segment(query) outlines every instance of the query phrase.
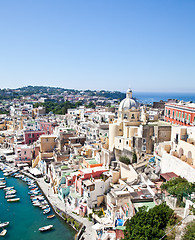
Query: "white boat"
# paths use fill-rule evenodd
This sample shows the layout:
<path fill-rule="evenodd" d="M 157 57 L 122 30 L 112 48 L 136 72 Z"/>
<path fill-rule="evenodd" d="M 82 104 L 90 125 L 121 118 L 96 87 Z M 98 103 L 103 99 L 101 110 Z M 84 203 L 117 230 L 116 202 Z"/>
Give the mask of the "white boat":
<path fill-rule="evenodd" d="M 6 199 L 15 198 L 17 196 L 15 195 L 9 195 L 5 196 Z"/>
<path fill-rule="evenodd" d="M 44 214 L 46 214 L 50 212 L 51 210 L 52 209 L 48 208 L 44 210 L 43 213 Z"/>
<path fill-rule="evenodd" d="M 5 236 L 7 232 L 7 231 L 8 230 L 4 229 L 0 232 L 0 236 Z"/>
<path fill-rule="evenodd" d="M 20 198 L 15 198 L 11 199 L 8 199 L 7 202 L 16 202 L 20 201 Z"/>
<path fill-rule="evenodd" d="M 6 178 L 2 177 L 4 178 L 0 178 L 0 180 L 4 180 Z"/>
<path fill-rule="evenodd" d="M 11 191 L 9 190 L 14 189 L 14 186 L 10 187 L 7 187 L 3 189 L 6 191 Z"/>
<path fill-rule="evenodd" d="M 0 223 L 0 228 L 2 228 L 10 224 L 8 223 L 10 222 L 3 222 L 5 223 Z"/>
<path fill-rule="evenodd" d="M 0 189 L 2 189 L 6 187 L 6 185 L 0 185 Z"/>
<path fill-rule="evenodd" d="M 12 195 L 16 193 L 16 190 L 13 189 L 8 191 L 7 190 L 6 195 Z"/>
<path fill-rule="evenodd" d="M 49 225 L 47 226 L 46 226 L 39 228 L 39 232 L 40 230 L 41 232 L 49 230 L 53 228 L 53 225 Z"/>

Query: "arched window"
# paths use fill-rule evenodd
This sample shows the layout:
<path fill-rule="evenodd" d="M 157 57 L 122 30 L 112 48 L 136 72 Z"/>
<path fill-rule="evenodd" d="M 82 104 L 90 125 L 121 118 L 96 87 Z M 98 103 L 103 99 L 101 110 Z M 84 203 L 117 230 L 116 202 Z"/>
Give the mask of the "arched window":
<path fill-rule="evenodd" d="M 181 147 L 179 150 L 179 156 L 180 158 L 183 154 L 183 149 Z"/>
<path fill-rule="evenodd" d="M 131 119 L 135 119 L 135 115 L 133 114 L 132 113 Z"/>

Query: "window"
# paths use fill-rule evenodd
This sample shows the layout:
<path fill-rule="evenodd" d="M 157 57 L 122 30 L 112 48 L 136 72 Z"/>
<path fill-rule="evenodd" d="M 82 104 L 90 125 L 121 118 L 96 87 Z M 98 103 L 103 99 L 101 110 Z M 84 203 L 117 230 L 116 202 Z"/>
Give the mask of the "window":
<path fill-rule="evenodd" d="M 185 113 L 185 121 L 187 118 L 187 113 Z"/>
<path fill-rule="evenodd" d="M 170 118 L 170 110 L 168 110 L 168 114 Z"/>
<path fill-rule="evenodd" d="M 142 146 L 142 151 L 146 151 L 146 146 Z"/>
<path fill-rule="evenodd" d="M 178 111 L 176 111 L 176 120 L 178 116 Z"/>
<path fill-rule="evenodd" d="M 132 113 L 131 119 L 135 119 L 135 115 L 133 114 Z"/>
<path fill-rule="evenodd" d="M 120 138 L 119 143 L 121 143 L 121 139 Z"/>
<path fill-rule="evenodd" d="M 24 155 L 26 155 L 26 151 L 24 151 Z"/>
<path fill-rule="evenodd" d="M 191 115 L 189 113 L 188 117 L 189 123 L 191 119 Z"/>
<path fill-rule="evenodd" d="M 174 115 L 175 113 L 173 109 L 172 118 L 174 118 Z"/>
<path fill-rule="evenodd" d="M 127 119 L 127 114 L 124 114 L 124 119 Z"/>
<path fill-rule="evenodd" d="M 126 141 L 126 145 L 128 145 L 128 141 Z"/>
<path fill-rule="evenodd" d="M 181 118 L 181 112 L 179 112 L 179 122 Z"/>

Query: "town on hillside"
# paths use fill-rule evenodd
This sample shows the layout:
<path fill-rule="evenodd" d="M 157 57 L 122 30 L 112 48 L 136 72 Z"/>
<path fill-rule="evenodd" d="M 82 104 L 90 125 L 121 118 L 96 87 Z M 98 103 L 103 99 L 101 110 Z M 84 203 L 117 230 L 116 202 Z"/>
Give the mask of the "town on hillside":
<path fill-rule="evenodd" d="M 183 234 L 186 224 L 195 218 L 195 103 L 171 99 L 165 101 L 155 102 L 151 105 L 140 104 L 134 96 L 132 90 L 128 89 L 126 93 L 103 91 L 83 91 L 44 87 L 29 87 L 12 90 L 6 89 L 1 89 L 0 118 L 0 163 L 1 169 L 6 169 L 6 175 L 13 174 L 13 169 L 37 181 L 56 212 L 61 214 L 68 223 L 71 218 L 78 222 L 76 239 L 96 239 L 101 240 L 112 239 L 166 239 L 178 239 Z M 149 230 L 149 236 L 145 233 L 145 238 L 141 238 L 139 227 L 147 226 Z M 151 214 L 156 220 L 150 226 Z"/>

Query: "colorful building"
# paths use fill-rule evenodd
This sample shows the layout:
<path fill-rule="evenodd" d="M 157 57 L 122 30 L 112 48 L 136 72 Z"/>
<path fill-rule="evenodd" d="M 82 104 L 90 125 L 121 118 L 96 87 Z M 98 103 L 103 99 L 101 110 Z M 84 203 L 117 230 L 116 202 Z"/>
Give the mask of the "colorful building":
<path fill-rule="evenodd" d="M 29 144 L 28 145 L 38 140 L 41 135 L 46 133 L 43 131 L 35 131 L 31 130 L 33 131 L 25 131 L 24 134 L 24 140 L 25 144 Z"/>
<path fill-rule="evenodd" d="M 18 145 L 17 147 L 16 145 L 15 152 L 16 156 L 15 161 L 15 165 L 17 165 L 19 163 L 29 163 L 27 164 L 31 165 L 31 163 L 33 155 L 33 148 L 29 146 L 25 145 Z"/>
<path fill-rule="evenodd" d="M 165 121 L 168 122 L 179 125 L 190 126 L 195 126 L 195 103 L 192 103 L 181 102 L 177 103 L 166 103 L 165 106 Z"/>

